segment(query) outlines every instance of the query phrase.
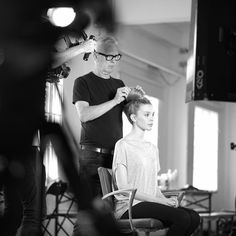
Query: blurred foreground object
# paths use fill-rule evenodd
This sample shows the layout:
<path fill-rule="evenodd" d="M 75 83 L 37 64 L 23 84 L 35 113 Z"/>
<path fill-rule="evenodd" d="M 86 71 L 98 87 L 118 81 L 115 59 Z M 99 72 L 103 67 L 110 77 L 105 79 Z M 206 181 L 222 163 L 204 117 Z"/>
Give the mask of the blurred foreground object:
<path fill-rule="evenodd" d="M 41 122 L 44 118 L 45 84 L 45 80 L 47 72 L 52 62 L 51 53 L 58 36 L 73 29 L 79 33 L 83 30 L 86 25 L 82 18 L 74 23 L 70 28 L 58 28 L 54 26 L 47 21 L 43 20 L 42 15 L 51 7 L 57 4 L 66 4 L 62 1 L 54 1 L 40 0 L 36 1 L 24 0 L 20 1 L 14 0 L 2 0 L 0 3 L 0 44 L 1 53 L 0 60 L 1 65 L 0 72 L 0 131 L 0 153 L 14 152 L 18 153 L 26 149 L 30 148 L 34 135 L 39 127 Z M 91 0 L 89 1 L 67 1 L 66 3 L 74 6 L 75 11 L 80 10 L 89 12 L 92 14 L 94 22 L 102 25 L 109 31 L 114 30 L 114 19 L 109 1 L 98 1 Z"/>
<path fill-rule="evenodd" d="M 86 173 L 77 173 L 73 160 L 74 150 L 69 143 L 68 138 L 71 134 L 69 129 L 66 134 L 59 125 L 48 124 L 45 120 L 44 113 L 46 75 L 52 63 L 52 53 L 54 45 L 60 34 L 69 33 L 72 28 L 60 28 L 56 27 L 42 17 L 45 12 L 56 3 L 64 3 L 60 1 L 57 2 L 44 0 L 33 1 L 27 0 L 1 0 L 0 5 L 0 116 L 0 186 L 9 182 L 8 178 L 5 179 L 6 173 L 12 174 L 12 183 L 22 182 L 22 176 L 27 167 L 24 165 L 25 155 L 31 149 L 34 136 L 37 131 L 42 129 L 45 135 L 49 137 L 58 152 L 58 156 L 66 176 L 78 202 L 79 208 L 87 211 L 93 222 L 101 222 L 96 227 L 100 235 L 118 235 L 118 231 L 113 221 L 109 219 L 109 224 L 113 231 L 107 232 L 103 231 L 106 226 L 106 219 L 110 218 L 109 213 L 104 215 L 102 211 L 97 209 L 93 206 L 93 200 L 89 190 L 89 184 L 86 178 Z M 114 29 L 114 21 L 111 8 L 108 1 L 94 1 L 67 1 L 77 9 L 90 12 L 94 22 L 102 25 L 109 31 Z M 73 25 L 73 30 L 79 33 L 87 26 L 88 20 L 75 21 Z M 11 163 L 16 161 L 22 168 L 22 172 L 21 179 L 10 170 Z M 21 235 L 40 235 L 40 231 L 32 233 L 26 230 L 27 234 L 23 230 Z M 9 235 L 7 231 L 1 228 L 2 219 L 0 217 L 0 232 Z M 38 219 L 41 220 L 41 215 L 37 215 Z M 11 196 L 15 198 L 19 196 Z"/>

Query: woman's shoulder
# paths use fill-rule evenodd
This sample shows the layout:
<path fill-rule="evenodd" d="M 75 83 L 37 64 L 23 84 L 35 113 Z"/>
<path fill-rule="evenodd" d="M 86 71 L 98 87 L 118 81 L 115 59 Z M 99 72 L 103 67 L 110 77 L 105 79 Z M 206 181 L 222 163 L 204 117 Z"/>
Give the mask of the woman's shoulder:
<path fill-rule="evenodd" d="M 159 151 L 158 146 L 151 142 L 148 142 L 151 144 L 149 144 L 151 149 L 158 153 L 159 153 Z"/>
<path fill-rule="evenodd" d="M 157 145 L 156 145 L 153 143 L 149 141 L 148 140 L 149 145 L 154 149 L 158 149 Z"/>
<path fill-rule="evenodd" d="M 153 149 L 158 151 L 158 149 L 157 145 L 156 145 L 151 142 L 146 140 L 142 140 L 134 139 L 128 135 L 122 138 L 117 141 L 116 146 L 127 146 L 132 145 L 130 146 L 136 145 L 142 147 L 146 146 L 145 147 Z"/>
<path fill-rule="evenodd" d="M 119 139 L 116 143 L 116 146 L 120 146 L 121 144 L 121 146 L 125 144 L 126 142 L 125 138 L 123 138 Z"/>
<path fill-rule="evenodd" d="M 124 137 L 120 139 L 116 142 L 115 149 L 131 149 L 129 148 L 133 145 L 132 140 L 130 140 L 125 137 Z"/>

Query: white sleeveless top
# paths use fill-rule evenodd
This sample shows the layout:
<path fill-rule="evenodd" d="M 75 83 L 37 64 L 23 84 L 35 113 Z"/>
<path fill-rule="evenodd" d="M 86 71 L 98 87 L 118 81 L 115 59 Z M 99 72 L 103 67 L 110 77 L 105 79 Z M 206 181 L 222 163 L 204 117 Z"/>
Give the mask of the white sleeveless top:
<path fill-rule="evenodd" d="M 137 188 L 141 192 L 157 197 L 159 192 L 158 185 L 157 176 L 160 169 L 158 148 L 153 144 L 149 142 L 141 140 L 131 140 L 123 138 L 116 143 L 115 148 L 113 160 L 112 170 L 113 174 L 113 190 L 118 190 L 117 182 L 115 177 L 115 173 L 118 165 L 124 165 L 127 169 L 127 175 L 128 183 L 131 188 Z M 115 217 L 120 218 L 128 209 L 128 197 L 121 195 L 117 195 L 115 198 Z M 134 199 L 133 206 L 141 201 Z"/>

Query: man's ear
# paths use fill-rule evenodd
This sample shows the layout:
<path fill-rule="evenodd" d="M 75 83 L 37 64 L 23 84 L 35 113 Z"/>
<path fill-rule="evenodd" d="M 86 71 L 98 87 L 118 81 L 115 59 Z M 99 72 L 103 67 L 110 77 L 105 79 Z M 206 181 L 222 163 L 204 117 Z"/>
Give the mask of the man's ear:
<path fill-rule="evenodd" d="M 131 114 L 130 117 L 130 119 L 134 122 L 136 122 L 136 118 L 135 114 Z"/>

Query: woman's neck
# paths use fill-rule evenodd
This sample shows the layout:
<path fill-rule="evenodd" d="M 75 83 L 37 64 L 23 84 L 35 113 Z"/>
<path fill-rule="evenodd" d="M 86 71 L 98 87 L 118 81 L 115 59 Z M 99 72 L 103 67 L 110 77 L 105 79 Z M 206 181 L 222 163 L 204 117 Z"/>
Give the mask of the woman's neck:
<path fill-rule="evenodd" d="M 140 141 L 144 140 L 145 131 L 135 126 L 133 126 L 131 131 L 127 136 L 127 138 L 134 140 L 140 140 Z"/>

